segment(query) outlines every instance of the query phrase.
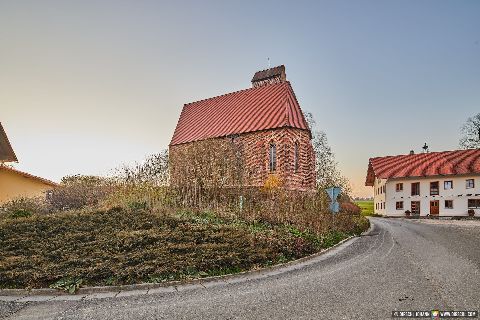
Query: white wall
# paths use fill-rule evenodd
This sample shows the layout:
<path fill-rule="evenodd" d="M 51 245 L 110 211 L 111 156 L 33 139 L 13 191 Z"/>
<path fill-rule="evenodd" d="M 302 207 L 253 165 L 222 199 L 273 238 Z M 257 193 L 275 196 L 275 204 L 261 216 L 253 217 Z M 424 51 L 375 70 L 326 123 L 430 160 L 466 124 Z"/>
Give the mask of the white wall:
<path fill-rule="evenodd" d="M 430 212 L 430 200 L 439 200 L 439 216 L 468 216 L 468 199 L 480 199 L 480 175 L 463 176 L 443 176 L 423 178 L 410 178 L 383 180 L 379 180 L 379 185 L 386 182 L 386 194 L 375 195 L 375 202 L 386 201 L 386 210 L 375 210 L 376 213 L 391 216 L 405 216 L 405 210 L 411 210 L 411 201 L 420 201 L 420 216 L 427 216 Z M 430 182 L 439 181 L 439 196 L 430 196 Z M 411 183 L 420 182 L 420 196 L 411 196 Z M 472 189 L 466 189 L 466 179 L 475 179 L 475 187 Z M 447 190 L 444 189 L 444 181 L 453 181 L 453 189 Z M 453 200 L 453 209 L 449 209 L 445 208 L 445 200 Z M 403 210 L 396 210 L 396 201 L 403 201 Z M 397 193 L 396 188 L 396 183 L 403 183 L 403 191 Z M 480 209 L 475 209 L 476 216 L 480 216 Z M 467 194 L 473 194 L 468 197 Z"/>
<path fill-rule="evenodd" d="M 379 179 L 375 178 L 374 185 L 374 211 L 376 214 L 385 215 L 387 211 L 386 196 L 387 193 L 383 192 L 383 189 L 387 181 L 386 179 Z"/>

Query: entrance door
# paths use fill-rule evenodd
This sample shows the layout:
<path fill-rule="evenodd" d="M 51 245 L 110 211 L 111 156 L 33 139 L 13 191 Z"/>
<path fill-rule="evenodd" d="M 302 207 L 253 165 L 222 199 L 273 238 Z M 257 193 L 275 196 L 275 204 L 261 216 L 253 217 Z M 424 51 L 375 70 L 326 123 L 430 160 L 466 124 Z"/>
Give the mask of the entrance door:
<path fill-rule="evenodd" d="M 439 213 L 439 201 L 437 200 L 433 200 L 435 201 L 430 201 L 430 215 L 438 215 Z"/>
<path fill-rule="evenodd" d="M 412 215 L 420 215 L 420 201 L 412 201 L 411 204 L 411 211 Z"/>

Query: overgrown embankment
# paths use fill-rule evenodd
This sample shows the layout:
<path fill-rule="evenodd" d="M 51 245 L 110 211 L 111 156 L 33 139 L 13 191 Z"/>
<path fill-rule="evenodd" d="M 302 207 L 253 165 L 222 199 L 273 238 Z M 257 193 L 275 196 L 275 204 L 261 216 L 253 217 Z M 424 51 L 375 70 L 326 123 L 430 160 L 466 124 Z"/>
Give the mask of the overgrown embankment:
<path fill-rule="evenodd" d="M 262 267 L 302 257 L 339 242 L 351 234 L 361 232 L 369 223 L 361 218 L 356 219 L 354 228 L 347 232 L 333 231 L 321 235 L 300 230 L 291 225 L 263 223 L 235 218 L 225 219 L 211 213 L 193 213 L 189 211 L 155 210 L 114 208 L 106 211 L 74 211 L 49 214 L 35 214 L 28 216 L 7 216 L 0 220 L 0 286 L 4 288 L 36 288 L 52 286 L 73 291 L 81 285 L 111 285 L 178 280 L 233 273 Z M 340 214 L 338 221 L 344 219 Z"/>

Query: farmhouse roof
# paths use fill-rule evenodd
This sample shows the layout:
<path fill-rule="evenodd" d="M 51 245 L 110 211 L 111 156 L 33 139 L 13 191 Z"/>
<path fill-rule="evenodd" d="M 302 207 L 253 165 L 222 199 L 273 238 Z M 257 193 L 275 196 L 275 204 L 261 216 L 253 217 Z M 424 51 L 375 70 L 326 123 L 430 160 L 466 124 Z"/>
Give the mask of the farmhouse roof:
<path fill-rule="evenodd" d="M 375 177 L 383 179 L 414 177 L 420 177 L 467 174 L 480 174 L 480 149 L 469 149 L 465 150 L 461 150 L 415 154 L 379 157 L 369 159 L 369 162 L 365 186 L 373 186 Z"/>
<path fill-rule="evenodd" d="M 11 172 L 22 176 L 27 178 L 32 179 L 51 186 L 54 187 L 58 186 L 58 184 L 54 182 L 37 176 L 21 171 L 9 166 L 5 165 L 0 165 L 0 170 L 3 170 Z"/>
<path fill-rule="evenodd" d="M 269 84 L 239 91 L 191 103 L 185 104 L 182 111 L 173 136 L 170 145 L 176 145 L 201 140 L 263 130 L 285 127 L 291 127 L 310 131 L 290 83 L 286 80 L 279 83 Z"/>
<path fill-rule="evenodd" d="M 4 129 L 1 123 L 0 124 L 0 163 L 5 162 L 18 162 L 17 158 L 11 145 Z"/>

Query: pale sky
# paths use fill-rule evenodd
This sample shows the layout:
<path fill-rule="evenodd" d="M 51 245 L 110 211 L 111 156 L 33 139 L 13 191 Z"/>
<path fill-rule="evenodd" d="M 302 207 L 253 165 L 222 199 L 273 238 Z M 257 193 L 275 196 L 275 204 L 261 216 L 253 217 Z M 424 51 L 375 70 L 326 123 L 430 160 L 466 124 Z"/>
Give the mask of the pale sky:
<path fill-rule="evenodd" d="M 342 171 L 352 182 L 356 195 L 372 195 L 372 190 L 363 186 L 369 157 L 404 154 L 413 149 L 418 152 L 426 141 L 432 151 L 457 149 L 461 125 L 468 117 L 480 112 L 480 1 L 445 0 L 359 1 L 185 1 L 0 1 L 0 118 L 20 161 L 16 168 L 56 181 L 69 174 L 106 174 L 113 168 L 142 159 L 167 147 L 184 103 L 190 102 L 249 87 L 254 72 L 267 67 L 267 56 L 273 65 L 283 64 L 304 112 L 313 112 L 320 129 L 326 132 Z"/>

